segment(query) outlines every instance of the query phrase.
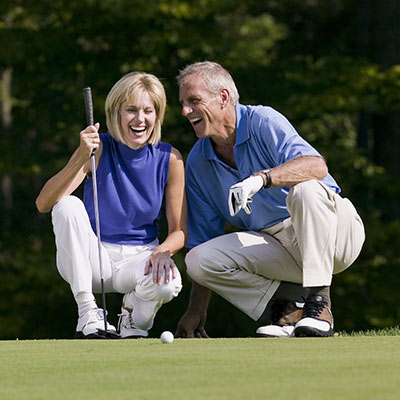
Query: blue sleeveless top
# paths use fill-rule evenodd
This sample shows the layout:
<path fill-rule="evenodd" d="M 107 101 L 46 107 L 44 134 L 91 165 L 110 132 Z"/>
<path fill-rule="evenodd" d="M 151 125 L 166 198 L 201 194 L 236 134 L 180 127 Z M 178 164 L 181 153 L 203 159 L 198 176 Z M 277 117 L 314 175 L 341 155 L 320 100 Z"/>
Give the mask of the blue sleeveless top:
<path fill-rule="evenodd" d="M 156 145 L 148 145 L 137 150 L 131 149 L 120 142 L 115 141 L 108 132 L 107 134 L 99 134 L 104 148 L 96 172 L 98 195 L 101 240 L 112 243 L 138 245 L 147 244 L 159 237 L 158 221 L 161 215 L 161 209 L 165 187 L 168 179 L 171 144 L 160 142 Z M 92 178 L 87 178 L 84 184 L 84 202 L 94 232 L 96 232 L 95 216 L 94 212 Z"/>

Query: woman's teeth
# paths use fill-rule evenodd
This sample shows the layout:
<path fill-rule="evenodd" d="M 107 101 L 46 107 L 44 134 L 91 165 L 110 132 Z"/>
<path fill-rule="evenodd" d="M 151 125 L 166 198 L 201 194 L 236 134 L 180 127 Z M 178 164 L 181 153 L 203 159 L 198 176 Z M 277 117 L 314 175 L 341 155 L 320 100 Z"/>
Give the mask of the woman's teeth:
<path fill-rule="evenodd" d="M 131 130 L 136 133 L 143 133 L 146 129 L 146 127 L 134 128 L 136 127 L 130 127 Z"/>

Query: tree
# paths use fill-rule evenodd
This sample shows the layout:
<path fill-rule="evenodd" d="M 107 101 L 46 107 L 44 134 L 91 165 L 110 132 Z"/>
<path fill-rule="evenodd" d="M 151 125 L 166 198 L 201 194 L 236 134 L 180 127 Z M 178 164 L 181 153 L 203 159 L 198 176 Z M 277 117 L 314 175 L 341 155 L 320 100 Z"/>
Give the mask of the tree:
<path fill-rule="evenodd" d="M 180 0 L 78 0 L 51 0 L 31 1 L 11 0 L 0 5 L 0 50 L 1 104 L 3 133 L 0 138 L 0 218 L 2 223 L 0 233 L 0 338 L 71 337 L 76 319 L 76 311 L 68 286 L 60 278 L 55 267 L 55 250 L 49 215 L 39 215 L 35 209 L 34 200 L 44 182 L 63 166 L 78 143 L 78 134 L 85 124 L 82 88 L 90 84 L 94 97 L 95 117 L 105 130 L 104 100 L 113 83 L 129 70 L 145 70 L 161 78 L 167 91 L 168 105 L 162 138 L 181 150 L 185 157 L 195 141 L 194 135 L 181 116 L 175 75 L 188 63 L 208 59 L 222 63 L 232 74 L 240 91 L 242 103 L 269 104 L 287 116 L 301 134 L 326 157 L 331 172 L 341 185 L 344 194 L 354 201 L 366 224 L 367 240 L 362 254 L 353 267 L 333 280 L 333 305 L 338 328 L 351 330 L 386 326 L 399 323 L 398 279 L 393 273 L 400 263 L 395 244 L 399 242 L 399 191 L 397 159 L 400 67 L 398 57 L 398 30 L 399 8 L 395 0 L 358 2 L 353 0 L 274 1 L 202 0 L 195 2 Z M 208 315 L 208 330 L 213 335 L 253 335 L 255 326 L 249 319 L 215 295 Z M 162 308 L 153 330 L 154 334 L 178 320 L 186 306 L 190 285 L 188 278 L 184 276 L 184 290 L 178 299 Z M 109 304 L 112 323 L 120 303 L 119 295 L 111 295 Z M 175 258 L 184 272 L 183 250 Z"/>

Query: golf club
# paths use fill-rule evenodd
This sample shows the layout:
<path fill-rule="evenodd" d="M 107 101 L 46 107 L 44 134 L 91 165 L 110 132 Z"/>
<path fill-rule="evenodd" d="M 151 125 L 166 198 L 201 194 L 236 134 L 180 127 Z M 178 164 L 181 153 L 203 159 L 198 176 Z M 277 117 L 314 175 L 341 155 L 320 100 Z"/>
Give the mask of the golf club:
<path fill-rule="evenodd" d="M 93 197 L 94 203 L 95 219 L 97 238 L 98 247 L 99 265 L 101 285 L 101 290 L 102 302 L 104 317 L 104 331 L 98 330 L 99 336 L 106 338 L 119 338 L 119 336 L 112 332 L 107 332 L 107 317 L 106 302 L 104 286 L 103 265 L 102 267 L 101 246 L 100 223 L 99 215 L 98 202 L 97 180 L 96 177 L 96 169 L 95 150 L 93 150 L 91 154 L 92 184 L 93 182 Z M 86 86 L 83 90 L 84 99 L 87 125 L 94 125 L 93 106 L 91 88 Z"/>

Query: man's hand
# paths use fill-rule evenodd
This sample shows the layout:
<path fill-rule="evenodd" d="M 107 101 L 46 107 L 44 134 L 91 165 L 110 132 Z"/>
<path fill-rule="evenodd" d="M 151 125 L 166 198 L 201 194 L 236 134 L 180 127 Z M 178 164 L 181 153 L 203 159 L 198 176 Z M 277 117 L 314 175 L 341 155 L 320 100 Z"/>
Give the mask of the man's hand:
<path fill-rule="evenodd" d="M 174 336 L 178 338 L 209 338 L 204 328 L 206 317 L 206 315 L 202 316 L 199 314 L 187 311 L 182 317 L 178 323 L 176 331 Z"/>
<path fill-rule="evenodd" d="M 251 176 L 241 181 L 230 187 L 228 199 L 229 210 L 232 217 L 234 216 L 243 208 L 246 213 L 250 215 L 251 211 L 250 204 L 252 200 L 252 196 L 256 193 L 262 188 L 264 184 L 264 179 L 259 175 Z"/>

